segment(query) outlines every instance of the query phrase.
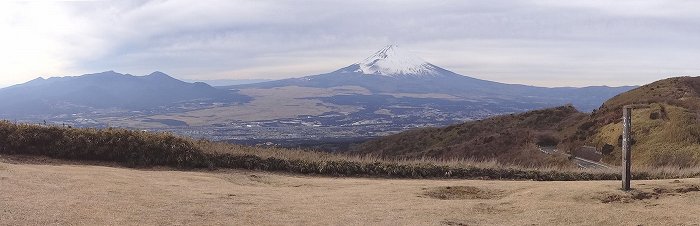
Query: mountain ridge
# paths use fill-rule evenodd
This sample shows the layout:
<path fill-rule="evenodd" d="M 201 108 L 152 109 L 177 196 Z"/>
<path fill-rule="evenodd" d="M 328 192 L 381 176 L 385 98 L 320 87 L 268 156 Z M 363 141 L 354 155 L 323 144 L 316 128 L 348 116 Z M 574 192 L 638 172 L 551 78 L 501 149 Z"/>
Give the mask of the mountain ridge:
<path fill-rule="evenodd" d="M 215 88 L 203 83 L 187 83 L 174 78 L 162 72 L 154 72 L 145 76 L 137 76 L 109 71 L 87 74 L 79 76 L 53 77 L 48 79 L 38 78 L 25 83 L 0 89 L 0 115 L 12 115 L 16 116 L 31 115 L 49 115 L 88 112 L 101 109 L 141 110 L 150 109 L 174 104 L 185 101 L 206 100 L 223 100 L 230 101 L 243 100 L 247 98 L 233 92 Z"/>
<path fill-rule="evenodd" d="M 509 84 L 485 80 L 458 74 L 412 56 L 402 56 L 397 54 L 409 54 L 393 46 L 388 46 L 359 62 L 328 73 L 250 84 L 229 86 L 225 88 L 234 89 L 240 89 L 253 88 L 264 89 L 289 86 L 324 88 L 343 86 L 357 86 L 365 88 L 375 93 L 417 93 L 421 94 L 432 93 L 447 94 L 471 101 L 512 101 L 524 103 L 530 103 L 534 106 L 530 110 L 546 107 L 551 107 L 571 103 L 581 110 L 589 112 L 599 107 L 602 102 L 615 95 L 631 89 L 636 86 L 607 87 L 603 86 L 581 87 L 556 87 L 552 88 L 518 84 Z M 388 58 L 410 59 L 408 64 L 398 64 L 382 67 L 382 62 Z M 367 72 L 364 67 L 373 68 Z M 395 74 L 386 74 L 393 71 Z"/>

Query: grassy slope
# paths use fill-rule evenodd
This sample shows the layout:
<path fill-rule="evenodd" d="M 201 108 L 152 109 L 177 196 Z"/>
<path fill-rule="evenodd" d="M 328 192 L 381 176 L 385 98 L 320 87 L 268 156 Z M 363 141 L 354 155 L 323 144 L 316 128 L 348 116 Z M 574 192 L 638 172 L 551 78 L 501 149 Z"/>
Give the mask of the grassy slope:
<path fill-rule="evenodd" d="M 645 107 L 633 110 L 633 138 L 636 142 L 633 146 L 633 164 L 640 166 L 675 166 L 680 167 L 697 166 L 700 162 L 700 125 L 698 118 L 700 111 L 700 77 L 680 77 L 658 81 L 619 95 L 609 100 L 578 127 L 575 132 L 568 135 L 560 146 L 564 149 L 568 149 L 585 144 L 595 145 L 600 151 L 606 144 L 614 148 L 611 154 L 604 157 L 604 161 L 613 164 L 619 164 L 621 156 L 621 127 L 622 107 L 631 104 L 640 104 Z"/>
<path fill-rule="evenodd" d="M 468 158 L 481 160 L 492 159 L 505 163 L 533 166 L 552 165 L 563 165 L 568 164 L 568 160 L 546 155 L 537 150 L 535 144 L 540 142 L 555 144 L 560 139 L 557 135 L 585 118 L 586 114 L 579 112 L 570 106 L 535 111 L 519 114 L 495 117 L 442 128 L 431 128 L 414 130 L 370 141 L 361 145 L 355 152 L 365 154 L 375 154 L 383 157 L 404 158 L 418 158 L 425 157 L 455 159 Z"/>
<path fill-rule="evenodd" d="M 698 143 L 700 132 L 700 124 L 691 122 L 697 122 L 697 114 L 680 107 L 664 104 L 652 104 L 651 108 L 634 110 L 632 119 L 634 124 L 633 131 L 635 141 L 633 155 L 634 162 L 638 165 L 675 165 L 683 167 L 694 166 L 700 164 L 700 143 Z M 622 124 L 619 122 L 608 124 L 600 128 L 595 135 L 590 138 L 591 142 L 596 146 L 602 146 L 606 144 L 614 144 L 615 148 L 611 155 L 606 157 L 606 161 L 610 162 L 614 162 L 621 158 L 621 151 L 618 145 L 620 136 L 622 132 Z M 653 112 L 659 112 L 662 108 L 666 113 L 666 118 L 651 119 L 650 116 Z"/>

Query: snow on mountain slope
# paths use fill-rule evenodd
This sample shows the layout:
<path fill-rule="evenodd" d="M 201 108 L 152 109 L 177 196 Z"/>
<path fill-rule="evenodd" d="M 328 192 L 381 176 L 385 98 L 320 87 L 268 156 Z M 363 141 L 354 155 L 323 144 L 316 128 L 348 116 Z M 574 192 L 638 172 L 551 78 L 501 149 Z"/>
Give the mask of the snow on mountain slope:
<path fill-rule="evenodd" d="M 353 71 L 346 71 L 349 72 L 357 72 L 368 75 L 379 75 L 393 77 L 428 77 L 441 75 L 440 74 L 439 68 L 410 53 L 402 50 L 395 45 L 389 45 L 362 61 L 348 67 L 346 68 L 353 68 Z"/>

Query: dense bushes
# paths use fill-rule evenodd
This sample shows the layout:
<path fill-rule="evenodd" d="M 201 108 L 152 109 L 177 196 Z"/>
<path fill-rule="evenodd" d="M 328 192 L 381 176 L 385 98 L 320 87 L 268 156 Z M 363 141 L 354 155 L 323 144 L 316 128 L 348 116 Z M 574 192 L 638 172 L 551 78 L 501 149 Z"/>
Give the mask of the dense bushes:
<path fill-rule="evenodd" d="M 151 133 L 118 129 L 87 129 L 65 128 L 54 126 L 44 126 L 17 124 L 6 122 L 0 122 L 0 153 L 9 154 L 39 155 L 62 159 L 83 160 L 91 160 L 115 162 L 131 166 L 149 166 L 158 165 L 182 168 L 202 167 L 211 166 L 210 158 L 201 151 L 193 141 L 162 133 Z"/>

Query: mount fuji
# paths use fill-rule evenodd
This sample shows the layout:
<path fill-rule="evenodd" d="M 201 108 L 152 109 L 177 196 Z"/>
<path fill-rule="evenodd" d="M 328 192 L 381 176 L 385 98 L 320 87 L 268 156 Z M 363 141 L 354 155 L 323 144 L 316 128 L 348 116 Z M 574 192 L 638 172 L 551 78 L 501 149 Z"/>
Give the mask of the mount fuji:
<path fill-rule="evenodd" d="M 370 56 L 356 63 L 329 73 L 260 83 L 226 87 L 232 89 L 247 89 L 251 88 L 266 89 L 291 86 L 321 88 L 344 87 L 359 87 L 369 90 L 374 98 L 381 98 L 389 96 L 397 97 L 396 93 L 405 94 L 414 94 L 438 96 L 450 95 L 452 101 L 466 101 L 465 106 L 470 107 L 483 106 L 483 111 L 491 112 L 495 114 L 516 112 L 560 105 L 572 104 L 581 111 L 591 111 L 597 108 L 606 100 L 618 94 L 634 88 L 630 86 L 620 87 L 595 86 L 579 88 L 568 87 L 552 88 L 494 82 L 461 75 L 430 63 L 411 53 L 403 50 L 395 45 L 388 45 Z M 367 100 L 371 98 L 365 94 L 357 97 Z M 345 94 L 342 99 L 350 99 Z"/>
<path fill-rule="evenodd" d="M 359 73 L 367 75 L 378 75 L 398 78 L 425 77 L 425 78 L 443 75 L 444 70 L 427 62 L 419 57 L 407 52 L 403 51 L 394 45 L 389 45 L 362 61 L 347 67 L 339 70 L 340 73 Z"/>

